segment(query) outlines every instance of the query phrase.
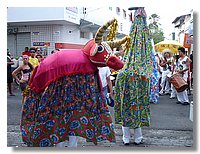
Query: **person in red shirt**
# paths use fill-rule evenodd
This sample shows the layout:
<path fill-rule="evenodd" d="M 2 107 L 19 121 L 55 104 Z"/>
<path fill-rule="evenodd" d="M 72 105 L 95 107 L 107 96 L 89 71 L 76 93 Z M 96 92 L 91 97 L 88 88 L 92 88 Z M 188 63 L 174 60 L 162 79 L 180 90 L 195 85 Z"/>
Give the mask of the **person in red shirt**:
<path fill-rule="evenodd" d="M 25 51 L 21 53 L 23 54 L 21 55 L 28 55 L 30 58 L 31 54 L 28 47 L 25 47 Z"/>

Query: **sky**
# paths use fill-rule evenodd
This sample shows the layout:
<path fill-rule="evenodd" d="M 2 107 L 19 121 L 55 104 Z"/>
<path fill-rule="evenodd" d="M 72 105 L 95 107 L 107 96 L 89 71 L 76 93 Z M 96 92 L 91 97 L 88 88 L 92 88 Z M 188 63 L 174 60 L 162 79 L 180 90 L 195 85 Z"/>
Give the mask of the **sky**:
<path fill-rule="evenodd" d="M 173 31 L 174 33 L 174 24 L 171 23 L 177 18 L 175 17 L 180 17 L 178 16 L 189 14 L 192 9 L 195 10 L 195 0 L 139 0 L 130 0 L 130 5 L 133 6 L 144 6 L 148 17 L 150 15 L 155 13 L 160 16 L 160 18 L 159 23 L 160 23 L 165 35 L 165 37 L 169 37 L 169 33 L 170 35 Z"/>

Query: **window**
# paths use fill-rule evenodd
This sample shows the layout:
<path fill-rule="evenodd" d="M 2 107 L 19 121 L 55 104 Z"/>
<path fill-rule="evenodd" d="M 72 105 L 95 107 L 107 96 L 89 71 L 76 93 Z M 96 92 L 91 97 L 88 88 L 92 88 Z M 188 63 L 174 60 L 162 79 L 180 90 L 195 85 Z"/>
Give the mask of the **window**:
<path fill-rule="evenodd" d="M 123 8 L 123 16 L 125 20 L 126 18 L 126 12 Z"/>
<path fill-rule="evenodd" d="M 120 31 L 123 31 L 123 23 L 120 23 Z"/>
<path fill-rule="evenodd" d="M 116 7 L 116 11 L 117 15 L 120 15 L 120 8 L 118 7 Z"/>
<path fill-rule="evenodd" d="M 129 16 L 129 21 L 132 21 L 132 13 L 130 13 Z"/>
<path fill-rule="evenodd" d="M 84 38 L 84 32 L 80 31 L 80 38 Z"/>
<path fill-rule="evenodd" d="M 80 31 L 80 38 L 89 39 L 90 39 L 90 34 L 91 33 L 87 32 Z"/>
<path fill-rule="evenodd" d="M 112 11 L 112 7 L 109 7 L 109 10 Z"/>

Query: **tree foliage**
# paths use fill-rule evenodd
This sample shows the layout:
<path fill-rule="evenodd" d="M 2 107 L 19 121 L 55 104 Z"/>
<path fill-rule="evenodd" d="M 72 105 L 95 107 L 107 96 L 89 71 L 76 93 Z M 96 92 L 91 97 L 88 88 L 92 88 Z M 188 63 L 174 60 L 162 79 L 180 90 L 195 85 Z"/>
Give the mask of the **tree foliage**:
<path fill-rule="evenodd" d="M 149 17 L 149 20 L 150 22 L 148 26 L 151 32 L 153 40 L 154 40 L 154 44 L 155 44 L 164 40 L 164 34 L 161 28 L 160 29 L 161 24 L 159 22 L 160 17 L 156 14 L 155 13 L 153 14 Z"/>

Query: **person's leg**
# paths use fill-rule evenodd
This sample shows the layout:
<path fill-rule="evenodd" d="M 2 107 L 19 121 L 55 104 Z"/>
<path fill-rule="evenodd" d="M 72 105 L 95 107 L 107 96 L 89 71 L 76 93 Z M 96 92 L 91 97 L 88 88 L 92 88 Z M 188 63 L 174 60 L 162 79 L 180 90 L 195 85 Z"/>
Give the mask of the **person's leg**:
<path fill-rule="evenodd" d="M 112 107 L 108 106 L 109 111 L 112 119 L 113 124 L 115 124 L 115 115 L 114 117 L 115 113 L 114 107 Z"/>
<path fill-rule="evenodd" d="M 193 72 L 191 72 L 191 88 L 193 88 Z"/>
<path fill-rule="evenodd" d="M 174 86 L 173 85 L 172 83 L 171 86 L 171 91 L 172 89 L 170 99 L 172 99 L 176 97 L 176 90 Z"/>
<path fill-rule="evenodd" d="M 107 105 L 108 103 L 107 102 L 107 98 L 106 100 L 108 92 L 107 87 L 105 87 L 101 90 L 103 90 L 104 101 L 105 101 Z"/>
<path fill-rule="evenodd" d="M 56 147 L 62 148 L 66 146 L 69 147 L 77 147 L 78 141 L 78 136 L 69 136 L 69 142 L 68 140 L 61 142 L 57 144 L 56 143 Z"/>
<path fill-rule="evenodd" d="M 187 88 L 186 90 L 182 92 L 183 100 L 183 105 L 189 105 L 189 101 L 187 92 Z"/>
<path fill-rule="evenodd" d="M 63 142 L 61 142 L 55 145 L 55 147 L 61 148 L 65 147 L 65 141 Z"/>
<path fill-rule="evenodd" d="M 191 95 L 190 83 L 189 79 L 187 82 L 188 86 L 187 91 L 188 91 L 188 95 Z"/>
<path fill-rule="evenodd" d="M 184 103 L 184 99 L 183 92 L 177 92 L 177 97 L 179 105 L 181 102 L 181 104 Z"/>
<path fill-rule="evenodd" d="M 161 89 L 159 93 L 160 94 L 162 95 L 164 92 L 165 80 L 164 76 L 162 75 L 160 86 L 161 86 Z"/>
<path fill-rule="evenodd" d="M 134 129 L 134 143 L 136 144 L 140 144 L 142 142 L 143 136 L 142 137 L 142 132 L 141 128 L 138 128 Z"/>
<path fill-rule="evenodd" d="M 25 100 L 26 102 L 27 96 L 23 95 L 23 92 L 22 95 L 22 104 L 24 104 Z"/>
<path fill-rule="evenodd" d="M 77 147 L 78 141 L 78 136 L 69 136 L 69 141 L 67 147 Z"/>
<path fill-rule="evenodd" d="M 166 79 L 165 92 L 165 94 L 170 94 L 170 84 L 167 78 Z"/>
<path fill-rule="evenodd" d="M 12 92 L 12 83 L 7 83 L 8 88 L 9 92 L 10 97 L 11 96 L 15 96 Z"/>
<path fill-rule="evenodd" d="M 10 96 L 12 94 L 11 85 L 11 83 L 7 83 L 8 88 Z"/>
<path fill-rule="evenodd" d="M 130 140 L 130 131 L 129 127 L 126 127 L 122 126 L 122 131 L 123 135 L 122 139 L 124 143 L 125 144 L 129 144 Z"/>
<path fill-rule="evenodd" d="M 181 91 L 182 95 L 182 104 L 185 105 L 189 105 L 189 99 L 188 98 L 187 89 L 185 90 L 182 92 Z M 187 76 L 184 76 L 183 78 L 186 82 L 187 80 Z"/>

